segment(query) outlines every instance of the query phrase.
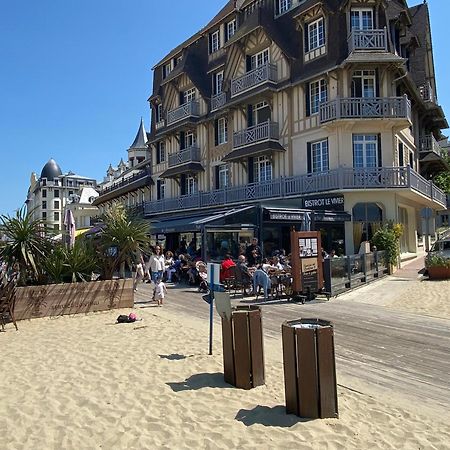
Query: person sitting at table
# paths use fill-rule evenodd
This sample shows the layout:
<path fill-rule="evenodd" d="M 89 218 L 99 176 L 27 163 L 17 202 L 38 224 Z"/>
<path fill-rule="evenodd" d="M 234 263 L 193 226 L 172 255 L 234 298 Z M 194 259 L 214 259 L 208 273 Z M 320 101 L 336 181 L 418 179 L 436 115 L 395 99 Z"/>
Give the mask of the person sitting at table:
<path fill-rule="evenodd" d="M 240 271 L 241 272 L 243 281 L 246 282 L 250 283 L 251 279 L 252 279 L 252 275 L 251 275 L 246 262 L 246 258 L 245 255 L 241 254 L 238 258 L 237 267 Z"/>
<path fill-rule="evenodd" d="M 236 265 L 233 260 L 232 262 L 231 255 L 226 253 L 224 261 L 221 263 L 220 276 L 220 282 L 222 283 L 230 276 L 230 272 L 229 268 L 237 266 Z"/>
<path fill-rule="evenodd" d="M 280 260 L 278 256 L 274 256 L 272 259 L 272 266 L 279 270 L 279 271 L 284 270 L 284 266 L 283 265 L 280 261 Z"/>

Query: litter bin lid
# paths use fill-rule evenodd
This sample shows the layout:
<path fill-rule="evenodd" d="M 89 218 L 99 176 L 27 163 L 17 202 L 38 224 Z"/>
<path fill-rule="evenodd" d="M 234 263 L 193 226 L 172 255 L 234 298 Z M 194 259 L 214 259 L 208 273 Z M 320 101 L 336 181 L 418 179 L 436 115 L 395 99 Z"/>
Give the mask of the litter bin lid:
<path fill-rule="evenodd" d="M 292 325 L 293 328 L 310 329 L 314 329 L 325 328 L 329 327 L 329 325 L 325 325 L 306 323 L 300 323 Z"/>

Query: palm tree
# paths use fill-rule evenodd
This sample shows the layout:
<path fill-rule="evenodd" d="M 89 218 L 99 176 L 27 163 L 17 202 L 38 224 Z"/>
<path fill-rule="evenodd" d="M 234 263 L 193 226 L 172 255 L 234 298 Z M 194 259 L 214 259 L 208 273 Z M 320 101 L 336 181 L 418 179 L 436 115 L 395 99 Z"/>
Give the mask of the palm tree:
<path fill-rule="evenodd" d="M 102 250 L 103 259 L 105 263 L 110 262 L 109 267 L 105 267 L 105 277 L 111 278 L 115 271 L 119 270 L 121 278 L 125 278 L 125 270 L 127 263 L 130 268 L 133 259 L 136 255 L 147 250 L 150 242 L 148 222 L 136 216 L 129 216 L 123 205 L 116 205 L 103 216 L 104 228 L 100 238 L 100 246 Z"/>
<path fill-rule="evenodd" d="M 27 273 L 30 273 L 35 280 L 39 282 L 43 277 L 43 272 L 41 262 L 45 256 L 49 253 L 52 245 L 48 237 L 48 231 L 45 222 L 39 219 L 33 219 L 30 213 L 26 212 L 24 207 L 17 211 L 15 216 L 3 215 L 0 216 L 0 234 L 3 234 L 5 241 L 1 243 L 0 252 L 0 258 L 4 260 L 9 264 L 18 264 L 19 278 L 21 283 L 25 283 Z"/>

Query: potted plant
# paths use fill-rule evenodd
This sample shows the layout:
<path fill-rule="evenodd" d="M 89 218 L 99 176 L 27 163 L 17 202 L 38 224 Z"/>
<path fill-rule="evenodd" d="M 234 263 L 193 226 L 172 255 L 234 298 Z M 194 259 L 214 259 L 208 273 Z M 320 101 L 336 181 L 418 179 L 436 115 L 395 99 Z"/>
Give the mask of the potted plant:
<path fill-rule="evenodd" d="M 426 260 L 425 264 L 428 271 L 429 279 L 450 279 L 450 259 L 440 255 L 430 255 Z"/>

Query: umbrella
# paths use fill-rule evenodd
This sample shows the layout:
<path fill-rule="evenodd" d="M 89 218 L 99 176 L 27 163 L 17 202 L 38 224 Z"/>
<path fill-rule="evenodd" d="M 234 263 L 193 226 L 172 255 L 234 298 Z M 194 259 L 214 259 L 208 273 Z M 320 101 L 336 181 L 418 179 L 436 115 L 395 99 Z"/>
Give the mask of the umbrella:
<path fill-rule="evenodd" d="M 75 242 L 75 222 L 73 214 L 71 210 L 67 209 L 65 213 L 64 224 L 69 237 L 69 247 L 73 247 L 73 246 Z"/>

